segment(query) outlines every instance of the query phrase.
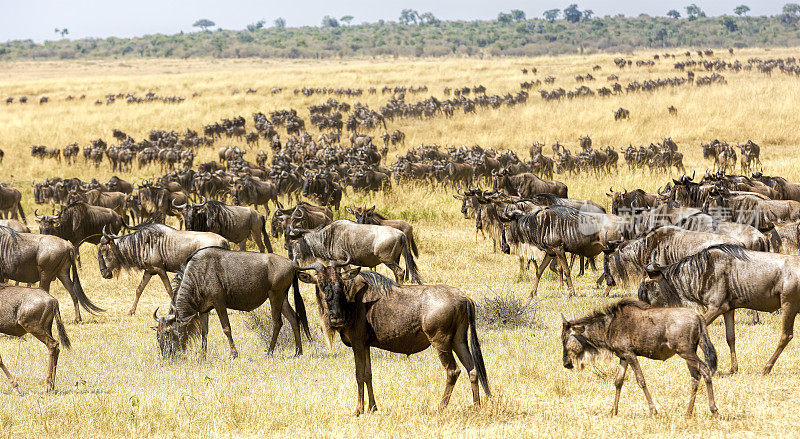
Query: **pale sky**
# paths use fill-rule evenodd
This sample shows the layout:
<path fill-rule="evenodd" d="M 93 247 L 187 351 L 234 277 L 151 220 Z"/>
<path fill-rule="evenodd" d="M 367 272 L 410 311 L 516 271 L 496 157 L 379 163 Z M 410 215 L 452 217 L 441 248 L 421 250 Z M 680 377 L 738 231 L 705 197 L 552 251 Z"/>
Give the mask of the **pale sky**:
<path fill-rule="evenodd" d="M 68 28 L 70 39 L 90 37 L 127 37 L 158 33 L 170 34 L 197 31 L 191 25 L 199 18 L 208 18 L 224 29 L 243 29 L 248 24 L 264 18 L 270 26 L 275 18 L 283 17 L 289 27 L 319 25 L 323 16 L 328 15 L 338 18 L 345 15 L 355 16 L 353 23 L 374 22 L 380 19 L 396 21 L 403 8 L 416 9 L 419 13 L 431 12 L 440 19 L 459 20 L 492 19 L 500 12 L 521 8 L 530 18 L 541 17 L 543 11 L 554 8 L 562 9 L 571 3 L 577 3 L 580 10 L 591 9 L 598 16 L 621 14 L 635 16 L 641 13 L 662 16 L 670 9 L 675 9 L 685 15 L 685 7 L 691 0 L 644 1 L 640 0 L 564 0 L 521 1 L 515 0 L 411 0 L 395 1 L 373 0 L 291 0 L 283 1 L 229 0 L 224 1 L 192 0 L 0 0 L 0 41 L 31 39 L 37 41 L 61 39 L 54 34 L 54 28 Z M 780 12 L 787 0 L 696 0 L 695 3 L 711 16 L 730 14 L 735 6 L 746 3 L 751 9 L 750 15 L 774 15 Z"/>

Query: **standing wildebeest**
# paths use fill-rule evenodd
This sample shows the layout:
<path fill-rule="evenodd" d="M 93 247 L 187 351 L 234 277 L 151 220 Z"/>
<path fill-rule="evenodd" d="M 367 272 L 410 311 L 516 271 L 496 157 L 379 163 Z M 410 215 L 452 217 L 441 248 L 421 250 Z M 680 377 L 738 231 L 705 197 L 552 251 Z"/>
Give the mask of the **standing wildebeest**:
<path fill-rule="evenodd" d="M 71 349 L 71 343 L 68 337 L 60 314 L 58 301 L 41 288 L 29 288 L 0 285 L 0 332 L 9 335 L 19 337 L 29 333 L 46 345 L 49 351 L 49 357 L 48 370 L 46 382 L 48 390 L 54 390 L 56 369 L 59 352 L 59 342 L 52 337 L 52 326 L 54 319 L 55 321 L 60 343 L 67 349 Z M 18 386 L 0 357 L 0 367 L 7 377 L 13 389 L 20 393 Z"/>
<path fill-rule="evenodd" d="M 149 224 L 137 228 L 131 233 L 121 236 L 114 236 L 104 231 L 98 250 L 98 261 L 101 274 L 105 279 L 111 279 L 122 269 L 138 269 L 143 271 L 143 277 L 136 291 L 136 297 L 128 314 L 134 314 L 142 292 L 153 275 L 159 275 L 169 296 L 173 293 L 167 276 L 168 272 L 179 272 L 181 267 L 195 251 L 207 247 L 230 248 L 226 239 L 214 233 L 206 232 L 179 231 L 163 224 Z"/>
<path fill-rule="evenodd" d="M 652 308 L 649 304 L 633 299 L 625 298 L 605 309 L 580 319 L 569 321 L 562 317 L 563 366 L 569 370 L 576 365 L 583 366 L 583 362 L 603 352 L 609 352 L 620 358 L 620 366 L 614 382 L 616 388 L 612 416 L 617 414 L 620 395 L 628 365 L 632 366 L 636 379 L 646 398 L 651 415 L 658 413 L 647 388 L 637 356 L 663 361 L 677 354 L 686 360 L 691 376 L 691 387 L 687 415 L 692 414 L 700 376 L 705 380 L 712 417 L 717 413 L 713 392 L 712 377 L 717 365 L 717 356 L 703 319 L 692 310 L 681 308 Z M 698 343 L 702 348 L 707 364 L 700 360 L 697 354 Z"/>
<path fill-rule="evenodd" d="M 78 263 L 80 264 L 79 247 L 84 242 L 95 244 L 99 244 L 103 228 L 107 227 L 110 232 L 116 234 L 121 230 L 124 223 L 122 217 L 111 209 L 97 206 L 91 206 L 84 202 L 75 202 L 66 206 L 55 215 L 39 215 L 35 212 L 39 225 L 40 233 L 60 237 L 70 242 L 75 247 Z"/>
<path fill-rule="evenodd" d="M 246 241 L 248 237 L 254 240 L 262 254 L 266 249 L 268 253 L 274 252 L 265 227 L 266 219 L 252 208 L 241 206 L 230 206 L 214 200 L 200 204 L 188 203 L 174 206 L 183 210 L 185 230 L 203 232 L 213 232 L 233 243 L 238 243 L 241 251 L 245 250 Z"/>
<path fill-rule="evenodd" d="M 375 212 L 375 205 L 372 208 L 366 209 L 366 202 L 363 208 L 357 208 L 354 203 L 352 210 L 346 206 L 346 210 L 355 216 L 358 224 L 368 224 L 386 226 L 392 227 L 403 232 L 406 236 L 411 247 L 411 251 L 416 258 L 419 254 L 413 234 L 413 227 L 407 221 L 396 219 L 388 219 L 379 213 Z"/>
<path fill-rule="evenodd" d="M 475 306 L 471 299 L 454 287 L 443 285 L 400 286 L 386 277 L 371 271 L 351 270 L 343 276 L 338 268 L 350 262 L 349 254 L 346 261 L 325 266 L 319 261 L 299 270 L 315 269 L 316 297 L 321 323 L 330 340 L 332 331 L 338 332 L 343 342 L 354 350 L 358 399 L 355 415 L 364 414 L 364 385 L 368 394 L 367 412 L 377 411 L 372 385 L 370 347 L 408 355 L 419 352 L 433 345 L 447 373 L 446 386 L 439 408 L 443 409 L 448 404 L 460 371 L 453 355 L 454 351 L 469 374 L 474 404 L 480 405 L 479 381 L 487 396 L 491 396 L 484 362 L 476 331 Z"/>
<path fill-rule="evenodd" d="M 233 199 L 235 204 L 240 205 L 253 205 L 251 206 L 263 205 L 267 215 L 269 215 L 269 209 L 268 202 L 271 201 L 277 206 L 278 200 L 278 193 L 275 185 L 270 182 L 263 182 L 248 175 L 234 182 L 232 194 Z"/>
<path fill-rule="evenodd" d="M 112 210 L 125 219 L 127 215 L 127 195 L 121 192 L 111 191 L 102 191 L 97 189 L 93 189 L 81 194 L 78 194 L 75 199 L 83 201 L 92 206 L 98 206 L 107 208 Z"/>
<path fill-rule="evenodd" d="M 75 323 L 80 322 L 81 318 L 79 305 L 91 313 L 105 311 L 92 303 L 85 294 L 82 288 L 75 262 L 77 251 L 71 243 L 58 237 L 45 235 L 25 233 L 20 234 L 13 230 L 5 227 L 0 227 L 0 281 L 6 279 L 32 284 L 40 281 L 40 288 L 49 293 L 51 280 L 58 278 L 73 300 L 75 311 Z M 73 272 L 70 278 L 70 267 Z"/>
<path fill-rule="evenodd" d="M 305 202 L 301 202 L 293 207 L 285 208 L 279 203 L 271 221 L 271 234 L 275 239 L 286 234 L 293 218 L 297 218 L 297 223 L 301 228 L 313 229 L 330 224 L 333 220 L 333 213 L 328 207 L 318 206 Z M 287 237 L 286 248 L 288 250 L 288 239 Z"/>
<path fill-rule="evenodd" d="M 562 198 L 567 198 L 567 194 L 568 190 L 566 185 L 558 181 L 544 180 L 531 173 L 522 173 L 514 175 L 510 175 L 508 170 L 504 170 L 497 174 L 496 183 L 496 188 L 504 191 L 509 195 L 530 198 L 535 194 L 550 193 L 556 195 Z"/>
<path fill-rule="evenodd" d="M 707 325 L 723 314 L 726 330 L 726 337 L 731 353 L 731 374 L 739 370 L 735 351 L 734 310 L 740 308 L 771 312 L 781 309 L 782 333 L 776 350 L 763 369 L 764 374 L 769 373 L 781 352 L 793 337 L 793 325 L 800 306 L 800 257 L 751 251 L 735 245 L 723 244 L 707 248 L 672 265 L 665 267 L 650 265 L 647 273 L 650 279 L 645 280 L 640 284 L 638 295 L 640 299 L 656 306 L 702 306 L 705 310 L 704 318 Z"/>
<path fill-rule="evenodd" d="M 23 222 L 27 222 L 24 212 L 21 205 L 21 194 L 19 190 L 2 183 L 0 186 L 0 215 L 3 218 L 10 218 L 14 219 L 21 218 Z M 19 212 L 19 218 L 17 215 Z"/>
<path fill-rule="evenodd" d="M 404 233 L 392 227 L 356 223 L 346 219 L 340 219 L 320 228 L 312 230 L 296 228 L 293 221 L 289 227 L 288 236 L 291 241 L 289 256 L 295 261 L 302 261 L 313 259 L 328 261 L 349 259 L 346 255 L 352 255 L 351 264 L 363 267 L 374 267 L 382 263 L 392 271 L 398 284 L 409 277 L 414 283 L 423 284 L 411 251 L 409 241 Z M 399 265 L 401 254 L 407 263 L 405 272 Z"/>
<path fill-rule="evenodd" d="M 28 226 L 18 220 L 12 219 L 5 220 L 0 220 L 0 226 L 7 227 L 19 233 L 32 233 L 28 227 Z"/>
<path fill-rule="evenodd" d="M 302 354 L 300 326 L 311 341 L 305 308 L 299 289 L 297 273 L 291 261 L 281 255 L 234 251 L 213 247 L 197 250 L 187 262 L 180 283 L 172 297 L 170 314 L 160 318 L 153 312 L 157 323 L 157 339 L 162 355 L 166 358 L 174 358 L 177 354 L 185 352 L 189 338 L 196 336 L 205 314 L 212 309 L 216 310 L 224 333 L 229 341 L 231 355 L 234 359 L 239 356 L 233 341 L 227 309 L 251 311 L 262 305 L 266 300 L 270 300 L 273 329 L 269 352 L 274 350 L 282 323 L 281 315 L 286 317 L 293 329 L 297 356 Z M 293 287 L 296 315 L 288 300 L 288 289 Z M 207 324 L 203 327 L 203 356 L 205 353 Z"/>

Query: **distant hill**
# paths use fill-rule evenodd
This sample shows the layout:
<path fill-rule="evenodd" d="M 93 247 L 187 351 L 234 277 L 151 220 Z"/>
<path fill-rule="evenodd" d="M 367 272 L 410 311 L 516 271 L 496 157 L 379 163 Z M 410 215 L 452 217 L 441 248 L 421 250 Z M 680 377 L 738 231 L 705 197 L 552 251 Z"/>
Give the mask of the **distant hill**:
<path fill-rule="evenodd" d="M 39 44 L 29 40 L 18 40 L 0 43 L 0 60 L 151 57 L 168 58 L 212 57 L 231 58 L 317 58 L 395 56 L 525 56 L 568 53 L 623 52 L 634 50 L 682 47 L 705 48 L 800 46 L 799 15 L 784 14 L 771 17 L 704 17 L 692 19 L 642 16 L 636 17 L 610 17 L 583 19 L 579 21 L 530 19 L 513 20 L 502 14 L 497 20 L 477 21 L 438 21 L 421 24 L 404 24 L 383 21 L 358 25 L 290 28 L 252 28 L 248 30 L 221 30 L 169 35 L 158 34 L 132 38 L 116 38 L 49 41 Z"/>

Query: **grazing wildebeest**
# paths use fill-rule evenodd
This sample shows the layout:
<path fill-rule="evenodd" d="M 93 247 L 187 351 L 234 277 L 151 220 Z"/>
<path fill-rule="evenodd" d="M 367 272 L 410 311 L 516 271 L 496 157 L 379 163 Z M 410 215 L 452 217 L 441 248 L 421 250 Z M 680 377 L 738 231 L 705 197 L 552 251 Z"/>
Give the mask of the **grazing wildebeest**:
<path fill-rule="evenodd" d="M 575 365 L 582 367 L 584 362 L 603 352 L 609 352 L 620 358 L 620 366 L 614 382 L 616 388 L 612 416 L 617 414 L 620 395 L 628 365 L 632 367 L 637 381 L 646 398 L 651 414 L 656 414 L 657 410 L 649 392 L 637 357 L 641 356 L 652 359 L 664 361 L 676 354 L 686 360 L 691 376 L 690 398 L 686 414 L 692 414 L 700 376 L 705 380 L 711 414 L 715 415 L 717 411 L 713 393 L 712 377 L 717 365 L 716 351 L 709 337 L 705 322 L 695 311 L 683 308 L 656 308 L 635 299 L 625 298 L 607 308 L 580 319 L 569 321 L 562 317 L 562 333 L 563 363 L 565 368 L 572 369 Z M 697 354 L 698 343 L 701 346 L 706 362 L 701 361 Z"/>
<path fill-rule="evenodd" d="M 273 249 L 265 227 L 266 219 L 251 207 L 226 205 L 218 201 L 212 200 L 201 204 L 189 203 L 174 206 L 183 210 L 184 228 L 189 231 L 208 232 L 213 232 L 223 237 L 232 243 L 238 243 L 241 251 L 245 250 L 246 241 L 249 237 L 254 240 L 262 254 L 266 249 L 268 253 L 272 253 Z"/>
<path fill-rule="evenodd" d="M 59 343 L 67 349 L 71 349 L 71 343 L 68 337 L 60 314 L 58 301 L 41 288 L 29 288 L 0 285 L 0 332 L 7 335 L 21 337 L 28 332 L 47 346 L 49 354 L 48 372 L 46 382 L 48 390 L 54 390 L 56 369 L 60 350 Z M 12 388 L 21 394 L 18 386 L 0 357 L 0 367 L 7 377 Z M 52 325 L 55 320 L 59 341 L 55 340 L 52 335 Z"/>
<path fill-rule="evenodd" d="M 217 247 L 229 249 L 229 244 L 226 239 L 214 233 L 208 232 L 179 231 L 163 224 L 149 224 L 135 228 L 133 232 L 122 236 L 115 236 L 103 230 L 103 236 L 98 247 L 98 261 L 101 274 L 105 279 L 111 279 L 122 269 L 137 269 L 143 271 L 143 277 L 136 291 L 136 297 L 128 314 L 134 315 L 139 300 L 144 289 L 153 275 L 159 275 L 169 296 L 173 293 L 167 276 L 168 272 L 179 272 L 181 267 L 195 251 L 207 247 Z"/>
<path fill-rule="evenodd" d="M 737 308 L 753 309 L 758 311 L 771 312 L 781 309 L 782 333 L 776 350 L 763 369 L 764 374 L 769 373 L 783 350 L 793 336 L 794 321 L 800 305 L 800 257 L 778 254 L 751 251 L 735 245 L 723 244 L 707 248 L 672 265 L 663 268 L 652 263 L 647 270 L 648 278 L 640 284 L 638 295 L 640 299 L 656 306 L 699 306 L 705 308 L 704 319 L 709 324 L 723 314 L 726 330 L 726 337 L 731 353 L 731 374 L 739 370 L 735 351 L 734 312 Z"/>
<path fill-rule="evenodd" d="M 27 222 L 21 203 L 21 194 L 19 190 L 3 183 L 0 186 L 0 215 L 4 218 L 9 218 L 14 219 L 21 218 L 23 222 Z M 18 212 L 19 218 L 17 215 Z"/>
<path fill-rule="evenodd" d="M 59 237 L 68 241 L 75 247 L 78 263 L 80 264 L 79 247 L 84 242 L 95 244 L 99 244 L 104 226 L 111 233 L 118 233 L 122 228 L 124 223 L 122 217 L 111 209 L 97 206 L 91 206 L 84 202 L 75 202 L 67 205 L 55 215 L 39 215 L 35 212 L 39 225 L 40 233 Z"/>
<path fill-rule="evenodd" d="M 379 213 L 375 212 L 375 205 L 367 210 L 365 202 L 364 208 L 357 208 L 354 203 L 352 210 L 346 206 L 346 210 L 355 216 L 358 224 L 368 224 L 386 226 L 392 227 L 399 230 L 405 234 L 411 247 L 411 251 L 416 258 L 420 255 L 413 235 L 413 227 L 407 221 L 396 219 L 388 219 Z"/>
<path fill-rule="evenodd" d="M 217 312 L 223 331 L 229 341 L 231 357 L 235 358 L 239 355 L 234 344 L 227 310 L 253 311 L 269 299 L 270 303 L 273 329 L 269 352 L 274 350 L 282 323 L 281 314 L 287 319 L 293 329 L 297 355 L 302 355 L 301 326 L 307 337 L 311 340 L 305 309 L 299 290 L 297 271 L 291 261 L 281 255 L 236 251 L 213 247 L 208 247 L 196 251 L 187 262 L 178 287 L 172 297 L 170 314 L 157 318 L 157 309 L 153 316 L 157 322 L 157 339 L 163 358 L 172 358 L 185 351 L 189 339 L 196 336 L 204 319 L 203 315 L 213 309 Z M 296 314 L 288 302 L 288 289 L 293 288 Z M 203 355 L 205 356 L 207 325 L 203 325 Z"/>
<path fill-rule="evenodd" d="M 92 303 L 85 294 L 81 285 L 75 261 L 77 252 L 70 242 L 55 236 L 25 233 L 20 233 L 5 227 L 0 227 L 0 280 L 8 279 L 31 284 L 40 281 L 40 288 L 49 293 L 51 280 L 58 278 L 73 300 L 75 311 L 75 322 L 81 322 L 80 306 L 91 313 L 105 311 Z M 70 278 L 70 268 L 73 274 Z"/>
<path fill-rule="evenodd" d="M 316 298 L 321 323 L 330 341 L 333 331 L 338 332 L 343 342 L 354 350 L 358 399 L 355 415 L 364 414 L 364 385 L 368 394 L 367 412 L 377 411 L 372 385 L 370 347 L 408 355 L 423 351 L 431 345 L 435 348 L 447 374 L 445 391 L 439 409 L 446 408 L 460 372 L 454 357 L 454 351 L 469 374 L 474 404 L 480 405 L 479 381 L 487 396 L 491 396 L 484 362 L 476 331 L 475 306 L 471 299 L 456 288 L 444 285 L 400 286 L 388 278 L 372 271 L 349 270 L 343 276 L 339 269 L 351 261 L 347 254 L 347 260 L 343 263 L 331 262 L 327 267 L 318 261 L 299 270 L 315 270 Z"/>
<path fill-rule="evenodd" d="M 287 230 L 290 243 L 289 256 L 294 261 L 304 261 L 313 259 L 326 261 L 346 259 L 346 255 L 352 255 L 351 264 L 363 267 L 374 267 L 382 263 L 392 271 L 398 284 L 409 277 L 414 283 L 423 284 L 407 238 L 404 233 L 392 227 L 366 224 L 359 224 L 347 219 L 340 219 L 320 228 L 312 230 L 295 227 L 294 219 Z M 406 270 L 402 269 L 399 264 L 401 254 L 406 263 Z"/>

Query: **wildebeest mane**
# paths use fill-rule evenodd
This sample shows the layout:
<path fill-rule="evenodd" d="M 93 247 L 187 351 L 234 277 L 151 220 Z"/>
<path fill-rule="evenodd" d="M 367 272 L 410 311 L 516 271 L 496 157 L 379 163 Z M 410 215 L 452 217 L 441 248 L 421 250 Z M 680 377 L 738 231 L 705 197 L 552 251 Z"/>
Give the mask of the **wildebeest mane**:
<path fill-rule="evenodd" d="M 399 285 L 393 280 L 383 275 L 371 270 L 361 270 L 360 275 L 371 288 L 383 295 L 388 294 L 393 287 L 398 287 Z"/>
<path fill-rule="evenodd" d="M 210 231 L 218 233 L 232 228 L 235 222 L 231 211 L 227 206 L 220 202 L 215 200 L 210 200 L 203 206 L 206 214 L 206 230 L 198 230 L 201 231 Z"/>
<path fill-rule="evenodd" d="M 644 311 L 652 307 L 645 302 L 632 298 L 627 297 L 619 300 L 619 301 L 597 309 L 590 315 L 576 320 L 571 323 L 574 325 L 583 325 L 593 323 L 599 320 L 618 315 L 625 307 L 632 306 Z"/>
<path fill-rule="evenodd" d="M 121 236 L 115 240 L 116 247 L 119 251 L 118 255 L 122 256 L 120 263 L 122 267 L 127 268 L 135 267 L 144 268 L 147 266 L 147 260 L 152 252 L 161 250 L 157 243 L 166 235 L 163 228 L 173 229 L 163 224 L 149 224 L 140 228 L 131 233 Z"/>
<path fill-rule="evenodd" d="M 0 226 L 0 281 L 4 277 L 3 273 L 11 271 L 11 267 L 19 257 L 19 250 L 18 241 L 20 236 L 18 232 L 6 226 Z"/>

